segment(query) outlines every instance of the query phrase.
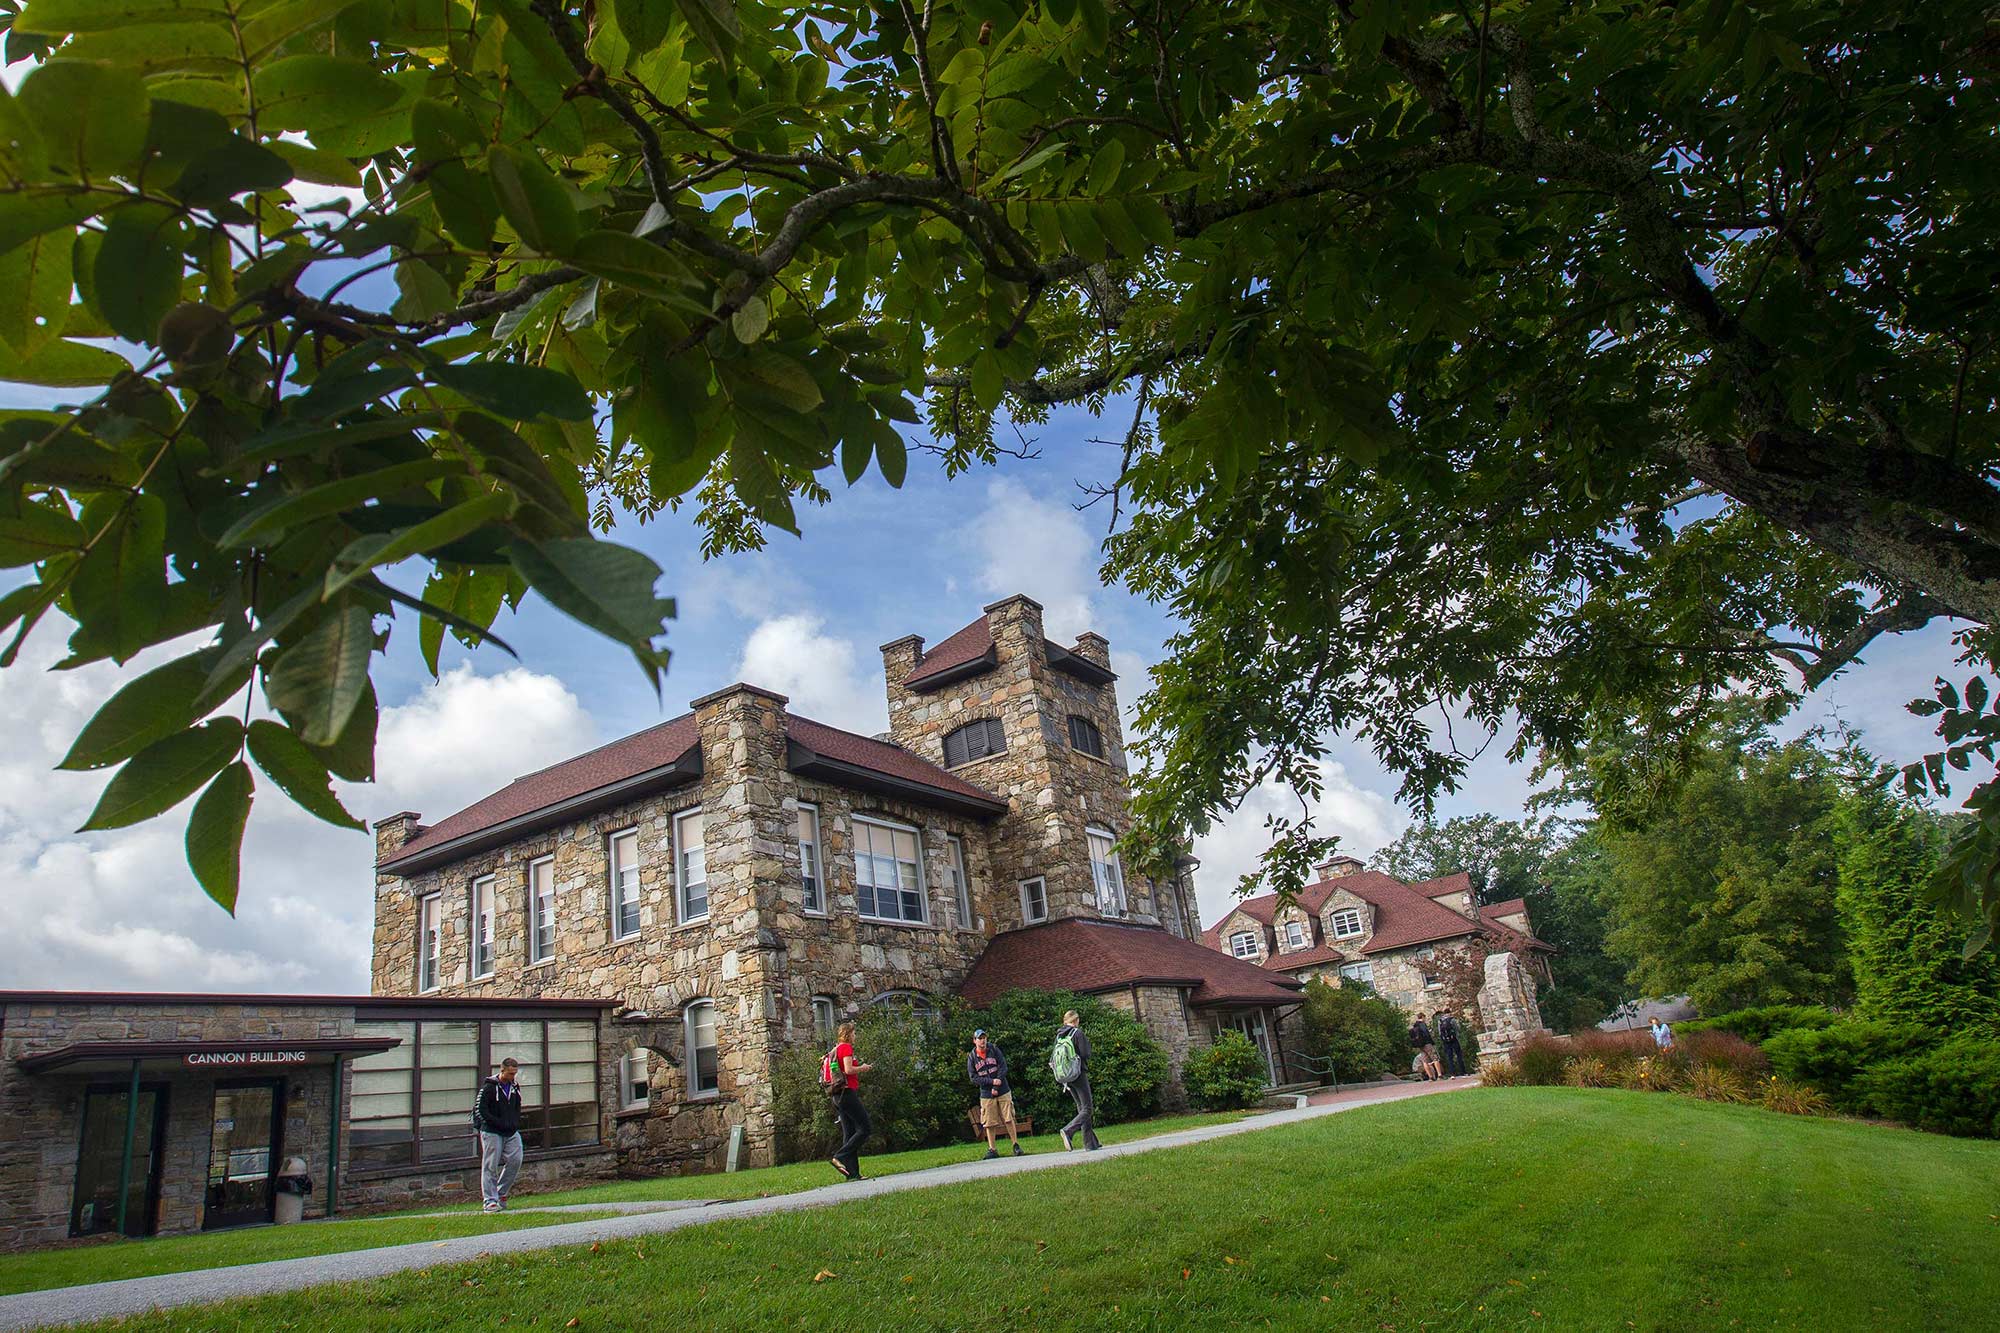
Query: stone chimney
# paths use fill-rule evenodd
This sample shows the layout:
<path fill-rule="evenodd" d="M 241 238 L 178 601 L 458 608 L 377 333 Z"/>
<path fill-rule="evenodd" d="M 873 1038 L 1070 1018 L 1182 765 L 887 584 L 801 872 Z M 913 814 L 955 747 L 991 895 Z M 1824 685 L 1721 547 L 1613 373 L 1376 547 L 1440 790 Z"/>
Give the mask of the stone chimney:
<path fill-rule="evenodd" d="M 1003 665 L 1008 661 L 1010 647 L 1017 644 L 1032 644 L 1039 646 L 1044 638 L 1041 604 L 1023 594 L 1017 594 L 987 605 L 984 609 L 988 619 L 989 629 Z"/>
<path fill-rule="evenodd" d="M 1317 866 L 1317 872 L 1321 880 L 1329 880 L 1353 874 L 1366 868 L 1361 860 L 1348 856 L 1336 856 Z"/>
<path fill-rule="evenodd" d="M 375 835 L 378 864 L 393 857 L 405 845 L 425 832 L 418 812 L 404 811 L 386 817 L 374 823 L 373 830 Z"/>
<path fill-rule="evenodd" d="M 1110 670 L 1109 642 L 1106 638 L 1094 632 L 1087 631 L 1079 635 L 1071 651 L 1077 656 Z"/>
<path fill-rule="evenodd" d="M 916 697 L 903 685 L 923 656 L 925 639 L 921 635 L 909 634 L 880 646 L 885 678 L 886 706 L 893 732 L 901 714 L 912 705 Z"/>

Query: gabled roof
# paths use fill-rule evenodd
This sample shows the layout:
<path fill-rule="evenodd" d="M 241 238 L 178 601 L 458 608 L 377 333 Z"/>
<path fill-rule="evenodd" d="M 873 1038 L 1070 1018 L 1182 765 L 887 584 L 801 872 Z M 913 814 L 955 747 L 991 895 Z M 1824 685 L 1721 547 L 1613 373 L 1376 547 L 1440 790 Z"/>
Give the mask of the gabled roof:
<path fill-rule="evenodd" d="M 1552 953 L 1558 952 L 1555 948 L 1529 933 L 1518 930 L 1499 921 L 1501 916 L 1526 912 L 1525 901 L 1518 898 L 1501 903 L 1480 907 L 1479 912 L 1486 931 L 1512 952 L 1522 949 L 1538 949 Z"/>
<path fill-rule="evenodd" d="M 1289 1005 L 1299 1003 L 1299 983 L 1273 977 L 1268 971 L 1156 928 L 1087 918 L 1066 918 L 997 935 L 958 989 L 973 1006 L 985 1005 L 1014 989 L 1066 990 L 1081 993 L 1103 992 L 1133 985 L 1189 986 L 1192 1004 Z"/>
<path fill-rule="evenodd" d="M 1525 900 L 1519 897 L 1499 903 L 1484 905 L 1479 910 L 1481 915 L 1496 917 L 1518 914 L 1525 914 L 1527 910 Z"/>
<path fill-rule="evenodd" d="M 988 619 L 983 615 L 974 621 L 946 638 L 921 657 L 903 682 L 906 688 L 917 689 L 933 688 L 992 667 L 995 663 L 994 646 Z"/>
<path fill-rule="evenodd" d="M 1431 898 L 1437 898 L 1459 893 L 1468 894 L 1468 901 L 1474 892 L 1468 872 L 1461 870 L 1448 875 L 1412 884 L 1411 887 Z"/>
<path fill-rule="evenodd" d="M 1369 903 L 1374 910 L 1374 929 L 1364 953 L 1373 954 L 1418 944 L 1473 935 L 1481 925 L 1436 901 L 1435 897 L 1471 889 L 1469 879 L 1463 872 L 1412 886 L 1380 871 L 1358 870 L 1306 885 L 1297 896 L 1298 906 L 1316 918 L 1338 891 L 1345 890 Z M 1274 922 L 1278 906 L 1277 894 L 1266 894 L 1237 903 L 1235 909 L 1268 926 Z M 1220 922 L 1216 943 L 1210 947 L 1220 947 Z M 1270 967 L 1280 969 L 1284 965 L 1274 960 Z"/>
<path fill-rule="evenodd" d="M 1292 971 L 1315 964 L 1342 963 L 1351 961 L 1348 955 L 1337 946 L 1319 945 L 1308 949 L 1278 954 L 1265 966 L 1274 971 Z"/>
<path fill-rule="evenodd" d="M 702 771 L 698 729 L 692 712 L 524 776 L 428 828 L 379 864 L 382 870 L 403 874 L 417 873 L 580 815 L 698 779 Z M 810 776 L 987 817 L 1006 811 L 1005 800 L 901 748 L 787 712 L 788 767 Z"/>

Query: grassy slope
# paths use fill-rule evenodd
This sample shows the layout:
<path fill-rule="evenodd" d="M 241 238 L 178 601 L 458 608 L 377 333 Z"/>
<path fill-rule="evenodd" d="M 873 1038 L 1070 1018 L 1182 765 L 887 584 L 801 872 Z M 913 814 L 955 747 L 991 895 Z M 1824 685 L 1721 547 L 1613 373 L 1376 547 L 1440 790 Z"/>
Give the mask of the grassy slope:
<path fill-rule="evenodd" d="M 606 1245 L 595 1253 L 575 1247 L 133 1321 L 141 1327 L 262 1331 L 277 1325 L 385 1330 L 489 1329 L 497 1318 L 587 1330 L 643 1327 L 1004 1330 L 1282 1327 L 1430 1329 L 1992 1328 L 2000 1305 L 2000 1146 L 1843 1122 L 1802 1120 L 1654 1094 L 1527 1087 L 1422 1098 L 1188 1148 L 978 1185 L 953 1186 Z"/>
<path fill-rule="evenodd" d="M 561 1191 L 517 1195 L 517 1206 L 696 1199 L 731 1200 L 781 1195 L 838 1183 L 832 1167 L 822 1160 L 723 1174 L 710 1174 L 609 1182 Z M 863 1157 L 864 1176 L 886 1176 L 979 1158 L 985 1151 L 983 1139 L 978 1143 Z M 1171 1116 L 1099 1128 L 1101 1142 L 1116 1143 L 1242 1119 L 1244 1111 Z M 1025 1153 L 1034 1154 L 1062 1151 L 1059 1139 L 1053 1133 L 1020 1140 Z M 996 1144 L 1003 1155 L 1009 1151 L 1007 1140 L 1001 1135 Z M 473 1212 L 478 1204 L 456 1205 L 458 1211 Z"/>
<path fill-rule="evenodd" d="M 421 1242 L 572 1221 L 611 1214 L 504 1214 L 493 1216 L 474 1213 L 446 1218 L 400 1218 L 364 1219 L 238 1230 L 145 1240 L 109 1240 L 39 1251 L 0 1255 L 0 1295 L 58 1287 L 355 1250 L 411 1242 Z"/>

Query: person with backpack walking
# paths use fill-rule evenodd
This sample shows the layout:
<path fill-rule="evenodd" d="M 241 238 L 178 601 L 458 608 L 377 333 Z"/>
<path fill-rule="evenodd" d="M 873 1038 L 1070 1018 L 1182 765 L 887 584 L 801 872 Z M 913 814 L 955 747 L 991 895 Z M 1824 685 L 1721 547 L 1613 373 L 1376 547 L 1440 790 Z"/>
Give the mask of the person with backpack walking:
<path fill-rule="evenodd" d="M 996 1044 L 990 1042 L 985 1031 L 981 1028 L 973 1033 L 973 1047 L 967 1061 L 967 1073 L 978 1094 L 981 1123 L 988 1146 L 985 1159 L 997 1159 L 996 1132 L 1004 1127 L 1009 1136 L 1013 1155 L 1024 1155 L 1018 1140 L 1015 1109 L 1005 1057 Z"/>
<path fill-rule="evenodd" d="M 1436 1034 L 1441 1052 L 1445 1073 L 1449 1076 L 1463 1076 L 1467 1072 L 1461 1042 L 1461 1031 L 1459 1021 L 1449 1010 L 1440 1010 L 1436 1017 Z"/>
<path fill-rule="evenodd" d="M 862 1180 L 859 1159 L 860 1146 L 872 1131 L 872 1122 L 858 1094 L 859 1075 L 872 1070 L 872 1065 L 859 1062 L 854 1051 L 855 1025 L 852 1021 L 840 1024 L 836 1031 L 837 1043 L 829 1053 L 823 1066 L 822 1078 L 829 1091 L 835 1115 L 843 1133 L 843 1142 L 829 1161 L 847 1180 Z"/>
<path fill-rule="evenodd" d="M 1094 1105 L 1089 1078 L 1090 1044 L 1080 1025 L 1080 1016 L 1076 1010 L 1065 1012 L 1064 1020 L 1055 1037 L 1050 1064 L 1055 1080 L 1069 1092 L 1077 1108 L 1077 1115 L 1059 1131 L 1065 1151 L 1071 1150 L 1073 1138 L 1081 1136 L 1085 1150 L 1096 1151 L 1101 1145 L 1094 1131 Z"/>
<path fill-rule="evenodd" d="M 1420 1066 L 1425 1079 L 1434 1080 L 1443 1076 L 1438 1062 L 1432 1033 L 1426 1021 L 1426 1014 L 1418 1012 L 1409 1029 L 1409 1039 L 1419 1058 Z"/>
<path fill-rule="evenodd" d="M 518 1062 L 510 1056 L 501 1061 L 497 1074 L 484 1080 L 477 1094 L 472 1118 L 480 1146 L 480 1173 L 484 1212 L 492 1213 L 503 1210 L 519 1172 L 523 1156 L 523 1143 L 520 1135 L 521 1097 L 517 1082 Z"/>

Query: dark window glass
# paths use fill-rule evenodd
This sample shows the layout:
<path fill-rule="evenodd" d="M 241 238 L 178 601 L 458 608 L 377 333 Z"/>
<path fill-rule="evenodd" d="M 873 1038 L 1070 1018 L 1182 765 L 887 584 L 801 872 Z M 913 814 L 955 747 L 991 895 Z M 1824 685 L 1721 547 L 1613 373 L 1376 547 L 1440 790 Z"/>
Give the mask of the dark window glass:
<path fill-rule="evenodd" d="M 1088 719 L 1077 715 L 1070 715 L 1068 721 L 1071 748 L 1094 757 L 1102 758 L 1104 753 L 1102 738 L 1099 728 Z"/>
<path fill-rule="evenodd" d="M 965 725 L 948 734 L 945 740 L 945 767 L 956 767 L 993 754 L 1004 753 L 1007 747 L 1002 723 L 997 719 L 981 719 Z"/>

